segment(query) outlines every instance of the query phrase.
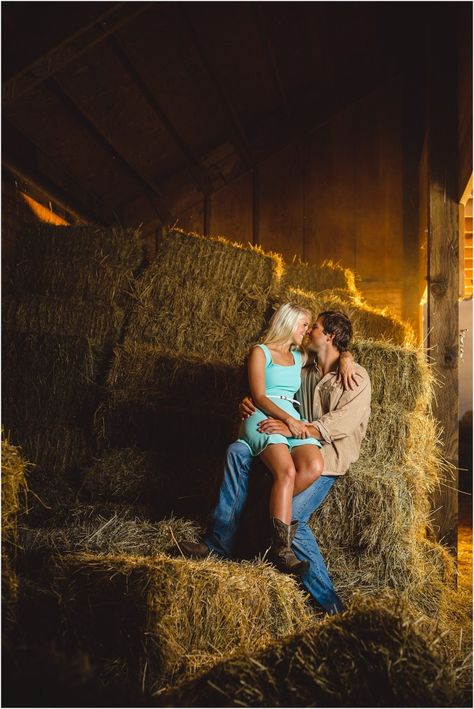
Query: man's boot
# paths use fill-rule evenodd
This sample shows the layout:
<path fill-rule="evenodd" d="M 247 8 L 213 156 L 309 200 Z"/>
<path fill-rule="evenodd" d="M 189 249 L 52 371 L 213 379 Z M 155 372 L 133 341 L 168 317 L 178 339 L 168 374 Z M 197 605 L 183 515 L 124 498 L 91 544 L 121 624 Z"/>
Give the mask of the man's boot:
<path fill-rule="evenodd" d="M 268 556 L 269 560 L 283 573 L 301 575 L 305 573 L 309 567 L 308 561 L 302 561 L 297 558 L 291 549 L 291 544 L 295 535 L 297 530 L 298 522 L 294 521 L 289 525 L 287 525 L 277 518 L 272 518 L 272 524 L 273 528 L 272 541 Z"/>
<path fill-rule="evenodd" d="M 180 553 L 187 558 L 202 559 L 207 558 L 211 552 L 208 546 L 203 542 L 191 543 L 193 542 L 177 542 L 177 549 L 173 547 L 173 555 L 179 555 L 179 551 Z"/>

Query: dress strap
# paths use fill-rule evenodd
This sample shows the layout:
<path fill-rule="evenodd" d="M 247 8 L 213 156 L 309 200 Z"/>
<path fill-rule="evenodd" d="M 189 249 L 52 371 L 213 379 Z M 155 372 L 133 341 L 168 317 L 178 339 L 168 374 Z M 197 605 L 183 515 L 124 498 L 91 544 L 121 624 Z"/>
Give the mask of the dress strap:
<path fill-rule="evenodd" d="M 272 363 L 272 359 L 271 354 L 268 347 L 264 344 L 258 344 L 257 346 L 261 348 L 263 350 L 265 357 L 266 367 L 268 366 Z"/>

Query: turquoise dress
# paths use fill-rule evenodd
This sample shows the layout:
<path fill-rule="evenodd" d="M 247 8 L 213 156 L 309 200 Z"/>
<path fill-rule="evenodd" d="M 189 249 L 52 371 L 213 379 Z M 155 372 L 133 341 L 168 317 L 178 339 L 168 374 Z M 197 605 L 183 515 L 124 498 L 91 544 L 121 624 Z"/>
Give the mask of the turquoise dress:
<path fill-rule="evenodd" d="M 295 364 L 286 366 L 273 363 L 270 351 L 266 345 L 259 344 L 265 355 L 265 381 L 266 395 L 280 408 L 287 412 L 296 419 L 302 420 L 300 414 L 289 399 L 294 400 L 295 394 L 301 386 L 302 354 L 297 350 L 292 351 Z M 304 445 L 314 445 L 322 448 L 320 441 L 313 437 L 304 439 L 288 438 L 280 434 L 270 434 L 260 433 L 257 428 L 258 424 L 270 416 L 257 408 L 257 411 L 241 423 L 238 440 L 246 444 L 254 457 L 258 455 L 270 444 L 282 443 L 288 446 L 291 452 L 293 447 Z M 282 396 L 287 398 L 281 400 Z"/>

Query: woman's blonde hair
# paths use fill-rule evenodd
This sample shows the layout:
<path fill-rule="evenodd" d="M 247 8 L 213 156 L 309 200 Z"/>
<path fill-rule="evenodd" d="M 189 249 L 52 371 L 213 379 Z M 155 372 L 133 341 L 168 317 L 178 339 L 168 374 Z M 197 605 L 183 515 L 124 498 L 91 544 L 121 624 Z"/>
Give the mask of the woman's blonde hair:
<path fill-rule="evenodd" d="M 281 343 L 290 339 L 296 327 L 298 320 L 301 316 L 307 316 L 310 322 L 312 315 L 310 311 L 303 307 L 292 303 L 286 303 L 278 308 L 272 316 L 267 330 L 262 340 L 263 344 Z"/>

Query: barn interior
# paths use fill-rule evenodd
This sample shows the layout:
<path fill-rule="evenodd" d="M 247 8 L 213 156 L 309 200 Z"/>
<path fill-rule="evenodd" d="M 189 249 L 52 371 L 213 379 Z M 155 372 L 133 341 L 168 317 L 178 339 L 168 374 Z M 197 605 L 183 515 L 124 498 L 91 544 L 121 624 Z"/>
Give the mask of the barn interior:
<path fill-rule="evenodd" d="M 472 3 L 300 2 L 7 2 L 2 3 L 3 76 L 2 225 L 2 575 L 4 703 L 9 706 L 382 706 L 472 706 Z M 278 304 L 296 300 L 316 314 L 327 308 L 346 311 L 354 325 L 353 357 L 369 371 L 373 389 L 371 420 L 361 455 L 310 522 L 347 611 L 329 618 L 313 605 L 295 579 L 278 573 L 264 558 L 259 521 L 264 515 L 269 479 L 260 470 L 244 516 L 238 560 L 193 562 L 166 553 L 177 539 L 199 539 L 217 496 L 226 446 L 236 437 L 239 401 L 246 392 L 245 359 Z"/>

